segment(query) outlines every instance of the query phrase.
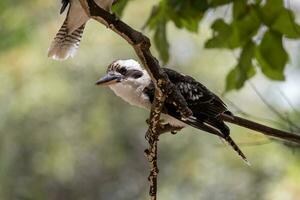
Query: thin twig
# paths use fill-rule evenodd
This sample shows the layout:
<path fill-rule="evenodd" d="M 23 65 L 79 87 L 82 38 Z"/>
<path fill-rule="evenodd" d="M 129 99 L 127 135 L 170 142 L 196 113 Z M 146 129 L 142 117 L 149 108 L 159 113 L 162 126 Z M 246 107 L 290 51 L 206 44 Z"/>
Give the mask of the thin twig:
<path fill-rule="evenodd" d="M 251 119 L 259 121 L 263 121 L 269 123 L 277 124 L 278 126 L 283 127 L 290 128 L 288 127 L 283 123 L 279 121 L 274 120 L 262 117 L 258 117 L 250 114 L 241 109 L 241 108 L 232 101 L 230 99 L 226 98 L 226 100 L 235 110 L 235 112 L 233 113 L 241 115 L 245 117 L 251 118 Z"/>
<path fill-rule="evenodd" d="M 278 90 L 283 99 L 284 99 L 293 111 L 293 112 L 299 116 L 300 116 L 300 111 L 296 109 L 291 101 L 286 95 L 279 87 Z"/>
<path fill-rule="evenodd" d="M 281 119 L 281 120 L 286 121 L 292 126 L 299 130 L 300 128 L 300 127 L 299 127 L 293 122 L 288 118 L 283 115 L 274 107 L 265 99 L 255 86 L 251 81 L 247 81 L 249 82 L 249 84 L 253 90 L 266 106 L 277 116 Z"/>

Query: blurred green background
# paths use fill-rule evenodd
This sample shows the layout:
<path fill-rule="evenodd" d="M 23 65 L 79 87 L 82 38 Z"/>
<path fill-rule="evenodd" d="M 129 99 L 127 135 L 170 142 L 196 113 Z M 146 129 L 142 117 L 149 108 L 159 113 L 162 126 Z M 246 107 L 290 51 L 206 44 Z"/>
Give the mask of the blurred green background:
<path fill-rule="evenodd" d="M 47 50 L 64 17 L 57 15 L 61 2 L 46 0 L 1 0 L 0 5 L 0 186 L 0 200 L 103 200 L 120 200 L 145 199 L 148 194 L 148 163 L 142 151 L 148 146 L 144 139 L 146 128 L 145 120 L 148 116 L 149 112 L 129 106 L 107 89 L 95 87 L 94 83 L 105 71 L 108 64 L 117 59 L 137 58 L 133 50 L 121 37 L 94 21 L 89 21 L 79 50 L 75 58 L 62 62 L 53 61 L 47 58 Z M 162 135 L 159 145 L 159 199 L 244 200 L 298 200 L 300 195 L 300 158 L 297 150 L 245 129 L 231 126 L 233 137 L 248 157 L 253 166 L 249 167 L 240 160 L 231 149 L 223 145 L 218 138 L 192 128 L 187 128 L 176 135 Z M 204 41 L 211 37 L 210 25 L 213 19 L 224 15 L 224 10 L 208 13 L 202 22 L 198 34 L 192 34 L 175 28 L 173 24 L 169 24 L 169 35 L 171 46 L 171 57 L 168 66 L 193 76 L 220 96 L 224 90 L 225 76 L 236 63 L 234 52 L 222 50 L 208 50 L 203 48 Z M 286 72 L 287 81 L 279 83 L 268 80 L 260 73 L 251 81 L 271 104 L 296 123 L 300 123 L 299 114 L 289 104 L 278 91 L 283 91 L 296 109 L 300 107 L 300 78 L 299 42 L 289 40 L 284 43 L 292 59 Z M 242 90 L 227 94 L 223 97 L 233 112 L 238 113 L 235 107 L 231 106 L 230 101 L 249 114 L 249 119 L 257 117 L 270 120 L 260 120 L 260 122 L 279 128 L 288 130 L 289 126 L 278 119 L 261 101 L 250 86 L 247 84 Z M 158 1 L 140 1 L 131 2 L 125 11 L 123 19 L 138 30 L 142 27 L 150 11 L 152 5 Z M 300 1 L 291 1 L 292 7 L 296 14 L 299 23 Z"/>

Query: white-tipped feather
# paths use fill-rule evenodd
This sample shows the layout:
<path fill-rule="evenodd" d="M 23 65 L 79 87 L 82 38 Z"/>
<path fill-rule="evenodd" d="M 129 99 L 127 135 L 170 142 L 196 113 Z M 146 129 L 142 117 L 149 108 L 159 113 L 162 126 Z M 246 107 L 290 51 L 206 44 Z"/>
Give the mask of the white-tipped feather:
<path fill-rule="evenodd" d="M 65 21 L 61 28 L 56 35 L 48 51 L 48 57 L 49 57 L 56 60 L 64 60 L 70 57 L 74 57 L 75 54 L 77 49 L 78 49 L 81 38 L 84 28 L 85 24 L 84 24 L 70 34 L 68 34 L 67 23 L 67 21 Z"/>
<path fill-rule="evenodd" d="M 79 46 L 85 24 L 89 19 L 89 18 L 80 4 L 79 0 L 70 0 L 69 10 L 68 10 L 66 18 L 62 26 L 56 35 L 49 48 L 48 53 L 48 57 L 57 60 L 64 60 L 70 57 L 74 57 L 77 50 Z M 110 11 L 112 4 L 115 0 L 96 0 L 95 2 L 101 7 L 108 11 Z"/>
<path fill-rule="evenodd" d="M 48 57 L 49 57 L 55 60 L 65 60 L 70 57 L 74 57 L 77 49 L 77 48 L 79 48 L 72 44 L 66 45 L 62 45 L 58 42 L 54 40 L 49 49 L 48 53 Z"/>

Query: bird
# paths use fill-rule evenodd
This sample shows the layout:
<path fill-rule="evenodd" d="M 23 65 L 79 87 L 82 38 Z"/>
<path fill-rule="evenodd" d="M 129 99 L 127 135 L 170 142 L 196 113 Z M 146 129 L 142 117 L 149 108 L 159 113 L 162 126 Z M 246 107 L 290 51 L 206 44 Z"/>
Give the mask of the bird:
<path fill-rule="evenodd" d="M 212 134 L 216 135 L 228 143 L 239 156 L 249 165 L 250 165 L 244 153 L 240 149 L 230 136 L 230 130 L 229 128 L 220 117 L 221 114 L 233 115 L 227 108 L 226 104 L 216 95 L 199 82 L 192 77 L 178 72 L 169 68 L 161 68 L 168 75 L 169 79 L 176 87 L 186 101 L 188 108 L 192 110 L 193 115 L 187 118 L 182 118 L 179 111 L 176 109 L 175 105 L 166 101 L 163 108 L 161 116 L 163 123 L 168 124 L 174 127 L 182 128 L 190 126 Z M 136 60 L 130 59 L 125 60 L 117 60 L 108 65 L 106 73 L 103 77 L 96 81 L 96 85 L 101 86 L 107 86 L 118 96 L 131 105 L 150 110 L 155 94 L 155 86 L 148 73 Z"/>
<path fill-rule="evenodd" d="M 81 39 L 86 23 L 90 18 L 85 12 L 81 5 L 79 0 L 61 0 L 62 5 L 60 11 L 61 15 L 66 9 L 68 6 L 68 10 L 66 16 L 66 17 L 61 27 L 54 38 L 48 50 L 48 57 L 49 57 L 55 60 L 64 60 L 70 57 L 74 57 L 75 53 L 79 46 Z M 106 11 L 110 12 L 112 4 L 116 2 L 116 0 L 95 0 L 95 3 Z"/>

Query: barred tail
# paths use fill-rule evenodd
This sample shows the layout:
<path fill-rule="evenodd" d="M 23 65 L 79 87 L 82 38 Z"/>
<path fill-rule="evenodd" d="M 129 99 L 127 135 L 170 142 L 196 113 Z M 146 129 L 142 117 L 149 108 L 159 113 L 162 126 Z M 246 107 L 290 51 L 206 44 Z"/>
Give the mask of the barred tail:
<path fill-rule="evenodd" d="M 232 139 L 229 135 L 223 138 L 225 139 L 225 140 L 234 150 L 235 151 L 237 152 L 239 156 L 243 159 L 246 164 L 250 166 L 251 165 L 250 162 L 249 162 L 244 154 L 237 145 Z"/>
<path fill-rule="evenodd" d="M 85 27 L 85 23 L 77 29 L 71 33 L 69 34 L 68 35 L 67 20 L 65 20 L 62 26 L 56 35 L 48 51 L 48 57 L 51 57 L 52 59 L 59 60 L 64 60 L 70 57 L 74 57 L 75 53 L 79 46 L 84 28 Z"/>

